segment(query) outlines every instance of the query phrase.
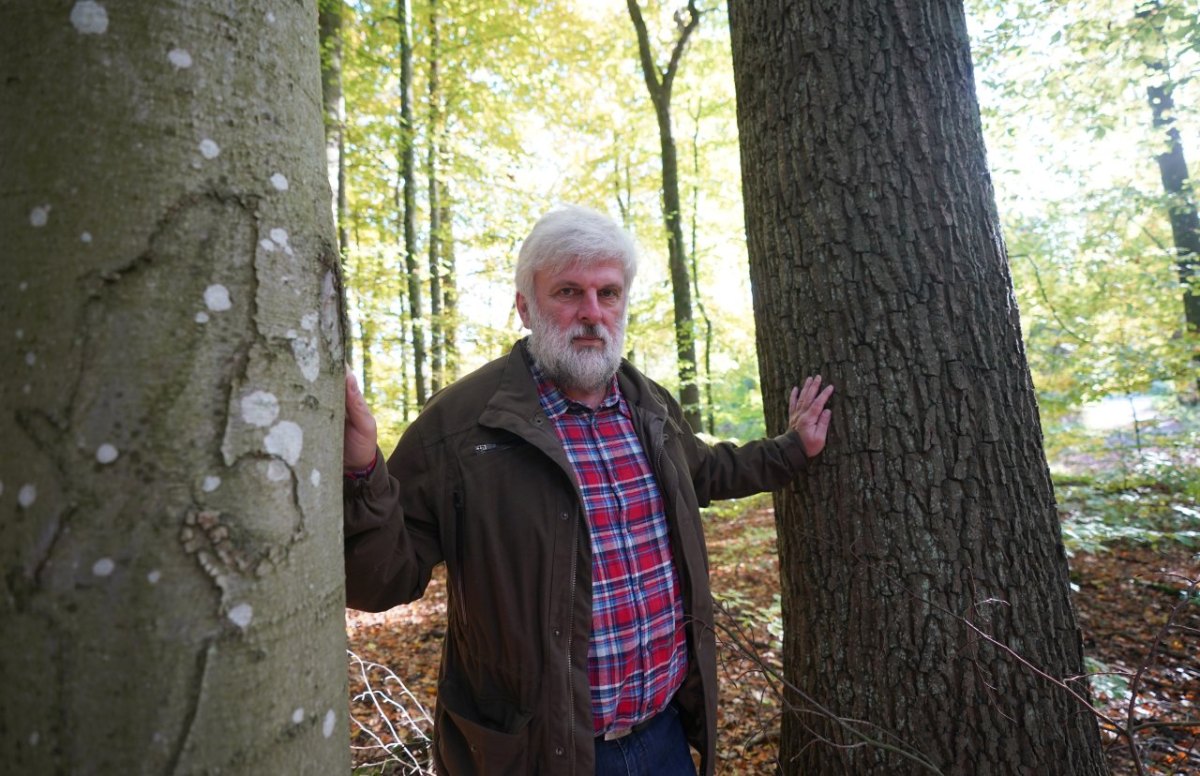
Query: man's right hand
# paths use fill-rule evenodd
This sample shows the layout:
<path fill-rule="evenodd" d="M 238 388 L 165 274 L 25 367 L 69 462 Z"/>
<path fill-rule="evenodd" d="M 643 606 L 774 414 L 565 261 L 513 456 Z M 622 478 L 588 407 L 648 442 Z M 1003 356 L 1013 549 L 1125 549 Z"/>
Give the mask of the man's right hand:
<path fill-rule="evenodd" d="M 376 422 L 360 390 L 354 374 L 347 365 L 345 376 L 345 414 L 343 464 L 345 472 L 358 472 L 367 469 L 374 462 L 378 443 Z"/>

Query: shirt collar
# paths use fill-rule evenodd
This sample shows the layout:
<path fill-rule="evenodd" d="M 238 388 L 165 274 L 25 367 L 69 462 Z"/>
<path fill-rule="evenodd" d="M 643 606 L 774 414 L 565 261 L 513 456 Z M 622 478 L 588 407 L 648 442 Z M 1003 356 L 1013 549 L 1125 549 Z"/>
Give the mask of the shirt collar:
<path fill-rule="evenodd" d="M 577 413 L 593 411 L 589 407 L 566 396 L 558 386 L 547 376 L 534 359 L 530 358 L 528 363 L 537 388 L 539 403 L 548 417 L 554 420 L 570 411 Z M 626 403 L 620 389 L 619 382 L 614 374 L 609 383 L 605 396 L 596 411 L 617 407 L 625 415 L 629 415 Z"/>

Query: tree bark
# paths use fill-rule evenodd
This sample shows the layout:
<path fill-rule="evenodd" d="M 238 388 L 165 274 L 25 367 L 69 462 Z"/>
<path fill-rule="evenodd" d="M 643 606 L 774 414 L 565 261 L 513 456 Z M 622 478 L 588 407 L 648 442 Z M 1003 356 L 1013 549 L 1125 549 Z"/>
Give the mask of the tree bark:
<path fill-rule="evenodd" d="M 342 274 L 346 274 L 346 255 L 348 245 L 346 177 L 344 155 L 345 102 L 342 85 L 342 31 L 345 8 L 343 0 L 319 0 L 318 16 L 320 36 L 322 97 L 325 117 L 325 140 L 327 173 L 332 194 L 333 217 L 338 239 L 338 253 L 341 258 Z M 353 337 L 344 337 L 347 363 L 353 360 Z M 343 288 L 342 310 L 348 310 Z M 348 320 L 343 322 L 348 330 Z"/>
<path fill-rule="evenodd" d="M 688 260 L 684 243 L 676 145 L 674 140 L 670 110 L 672 87 L 689 38 L 699 21 L 700 14 L 693 0 L 689 0 L 686 11 L 687 21 L 679 21 L 679 32 L 667 68 L 661 71 L 655 63 L 647 29 L 637 0 L 627 0 L 627 5 L 637 36 L 640 61 L 646 85 L 653 104 L 659 129 L 662 166 L 662 207 L 668 242 L 669 269 L 672 286 L 675 333 L 680 390 L 680 401 L 685 417 L 693 430 L 700 431 L 702 426 L 695 348 L 695 336 Z"/>
<path fill-rule="evenodd" d="M 0 217 L 7 253 L 0 265 L 0 350 L 9 369 L 0 404 L 0 566 L 0 763 L 10 773 L 344 773 L 348 769 L 340 486 L 343 365 L 339 266 L 325 176 L 316 3 L 269 0 L 246 7 L 231 0 L 201 0 L 187 5 L 82 1 L 68 4 L 3 3 L 0 33 Z"/>
<path fill-rule="evenodd" d="M 786 392 L 803 374 L 818 372 L 837 385 L 829 446 L 797 484 L 776 496 L 783 606 L 785 675 L 791 685 L 780 754 L 785 773 L 827 774 L 1093 774 L 1106 772 L 1095 721 L 1089 713 L 1082 658 L 1053 493 L 985 156 L 961 0 L 904 5 L 857 0 L 840 3 L 731 0 L 730 12 L 750 265 L 768 427 L 786 426 Z"/>

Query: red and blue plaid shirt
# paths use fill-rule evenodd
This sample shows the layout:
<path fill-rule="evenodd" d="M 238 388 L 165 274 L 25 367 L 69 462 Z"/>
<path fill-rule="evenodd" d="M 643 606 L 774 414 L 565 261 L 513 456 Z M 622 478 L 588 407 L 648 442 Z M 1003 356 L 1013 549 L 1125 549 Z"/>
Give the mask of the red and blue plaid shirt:
<path fill-rule="evenodd" d="M 662 499 L 647 457 L 634 429 L 631 413 L 614 376 L 604 401 L 595 411 L 566 397 L 534 364 L 533 371 L 542 407 L 552 422 L 575 473 L 584 501 L 592 553 L 592 622 L 588 661 L 595 734 L 628 728 L 655 715 L 667 705 L 687 674 L 687 656 L 681 597 Z"/>

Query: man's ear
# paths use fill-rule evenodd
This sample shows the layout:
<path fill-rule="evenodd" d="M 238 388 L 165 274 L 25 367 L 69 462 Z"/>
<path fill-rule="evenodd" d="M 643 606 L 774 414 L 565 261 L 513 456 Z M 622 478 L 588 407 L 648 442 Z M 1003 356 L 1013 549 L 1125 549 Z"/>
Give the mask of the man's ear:
<path fill-rule="evenodd" d="M 529 318 L 528 303 L 522 292 L 517 291 L 515 300 L 516 308 L 524 327 L 531 329 Z"/>

